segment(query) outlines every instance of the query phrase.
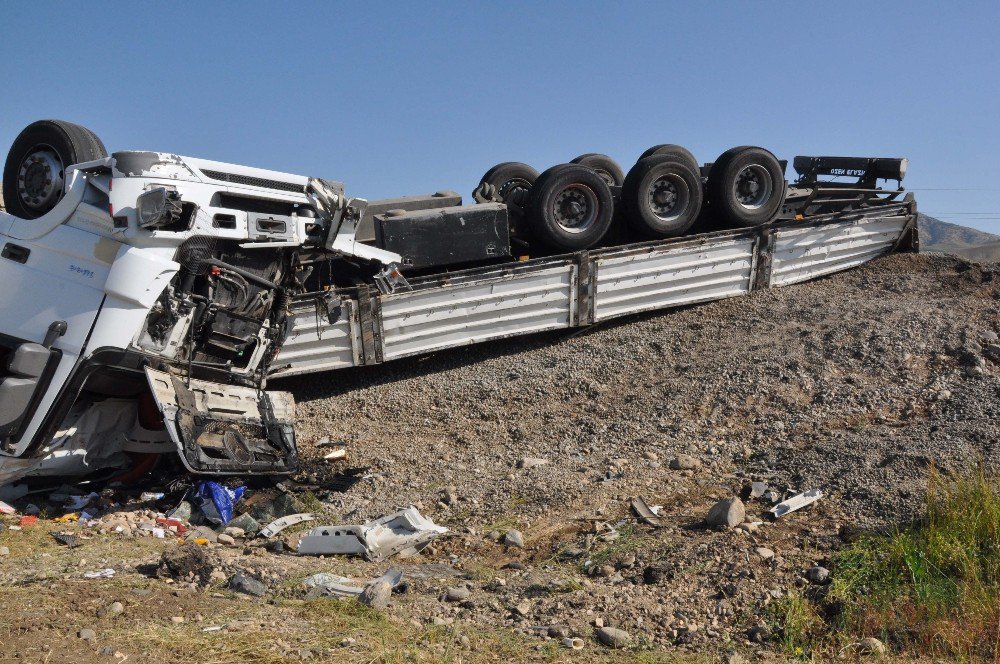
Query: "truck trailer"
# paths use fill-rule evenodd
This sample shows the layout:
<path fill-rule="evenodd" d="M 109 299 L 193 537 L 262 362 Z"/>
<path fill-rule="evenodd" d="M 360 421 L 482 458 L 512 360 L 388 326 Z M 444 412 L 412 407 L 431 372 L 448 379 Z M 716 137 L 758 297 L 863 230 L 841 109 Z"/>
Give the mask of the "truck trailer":
<path fill-rule="evenodd" d="M 187 471 L 198 475 L 283 476 L 297 471 L 294 400 L 288 392 L 266 389 L 270 379 L 377 363 L 506 337 L 593 325 L 613 318 L 741 295 L 819 277 L 864 263 L 888 252 L 918 250 L 915 199 L 900 186 L 908 165 L 905 158 L 794 157 L 795 180 L 786 180 L 787 163 L 761 147 L 737 146 L 704 165 L 680 145 L 655 145 L 626 172 L 606 155 L 589 153 L 540 173 L 522 162 L 499 163 L 485 173 L 467 205 L 455 191 L 379 200 L 350 197 L 341 182 L 152 151 L 107 151 L 96 133 L 67 121 L 43 120 L 25 127 L 12 144 L 3 172 L 5 211 L 0 216 L 0 486 L 27 476 L 84 474 L 176 454 Z"/>

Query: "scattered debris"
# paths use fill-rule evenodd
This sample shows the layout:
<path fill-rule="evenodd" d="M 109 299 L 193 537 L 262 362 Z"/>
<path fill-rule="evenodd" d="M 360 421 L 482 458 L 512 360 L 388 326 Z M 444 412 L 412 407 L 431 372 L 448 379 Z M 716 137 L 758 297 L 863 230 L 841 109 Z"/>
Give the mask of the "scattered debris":
<path fill-rule="evenodd" d="M 692 456 L 684 454 L 681 454 L 670 460 L 669 465 L 670 469 L 675 470 L 693 470 L 698 468 L 701 464 L 700 460 Z"/>
<path fill-rule="evenodd" d="M 584 647 L 584 642 L 582 638 L 576 637 L 566 637 L 562 639 L 562 644 L 563 646 L 573 650 L 582 650 Z"/>
<path fill-rule="evenodd" d="M 194 501 L 208 522 L 218 525 L 227 525 L 232 518 L 235 503 L 241 498 L 244 492 L 244 486 L 231 489 L 213 481 L 201 481 L 198 486 Z"/>
<path fill-rule="evenodd" d="M 662 524 L 658 515 L 659 510 L 659 506 L 650 507 L 641 497 L 631 498 L 631 508 L 633 512 L 642 523 L 656 527 L 662 526 Z"/>
<path fill-rule="evenodd" d="M 817 501 L 824 496 L 822 491 L 818 489 L 813 489 L 794 496 L 774 506 L 770 511 L 775 518 L 779 518 L 787 514 L 798 510 Z"/>
<path fill-rule="evenodd" d="M 298 513 L 285 516 L 277 519 L 273 521 L 259 531 L 259 536 L 266 538 L 272 537 L 288 527 L 296 524 L 315 520 L 315 517 L 310 513 Z"/>
<path fill-rule="evenodd" d="M 4 514 L 11 515 L 15 514 L 17 510 L 10 505 L 0 500 L 0 513 Z"/>
<path fill-rule="evenodd" d="M 448 531 L 423 516 L 412 506 L 376 520 L 360 525 L 339 525 L 319 527 L 309 531 L 299 542 L 298 553 L 308 555 L 323 555 L 336 554 L 361 555 L 370 561 L 377 561 L 396 554 L 408 555 L 420 551 L 439 535 Z"/>
<path fill-rule="evenodd" d="M 336 449 L 324 455 L 323 460 L 335 460 L 342 459 L 346 458 L 347 454 L 346 449 Z"/>
<path fill-rule="evenodd" d="M 21 527 L 32 526 L 36 525 L 37 521 L 37 516 L 33 515 L 28 515 L 20 517 L 19 524 Z"/>

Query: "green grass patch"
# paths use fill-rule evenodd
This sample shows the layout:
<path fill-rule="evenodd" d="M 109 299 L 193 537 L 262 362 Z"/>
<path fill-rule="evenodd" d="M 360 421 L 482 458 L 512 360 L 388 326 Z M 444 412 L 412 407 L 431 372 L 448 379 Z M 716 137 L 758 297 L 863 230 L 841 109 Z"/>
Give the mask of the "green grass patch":
<path fill-rule="evenodd" d="M 862 539 L 837 556 L 834 562 L 835 574 L 828 600 L 841 605 L 841 624 L 850 634 L 877 636 L 901 649 L 944 658 L 971 661 L 1000 661 L 1000 483 L 980 470 L 963 479 L 948 481 L 932 473 L 928 491 L 926 517 L 920 522 L 889 535 Z"/>

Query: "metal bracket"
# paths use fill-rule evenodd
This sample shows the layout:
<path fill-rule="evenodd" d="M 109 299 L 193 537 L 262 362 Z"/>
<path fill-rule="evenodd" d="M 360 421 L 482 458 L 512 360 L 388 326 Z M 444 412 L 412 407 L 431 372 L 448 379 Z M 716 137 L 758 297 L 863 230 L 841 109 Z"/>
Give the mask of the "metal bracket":
<path fill-rule="evenodd" d="M 597 264 L 591 260 L 590 251 L 582 251 L 577 253 L 575 262 L 577 267 L 576 314 L 575 326 L 585 326 L 594 323 L 594 302 L 596 291 Z"/>
<path fill-rule="evenodd" d="M 751 291 L 754 291 L 767 288 L 770 286 L 773 263 L 773 257 L 775 242 L 776 241 L 774 230 L 770 228 L 765 228 L 761 232 L 755 245 L 755 269 L 753 282 L 751 286 Z"/>

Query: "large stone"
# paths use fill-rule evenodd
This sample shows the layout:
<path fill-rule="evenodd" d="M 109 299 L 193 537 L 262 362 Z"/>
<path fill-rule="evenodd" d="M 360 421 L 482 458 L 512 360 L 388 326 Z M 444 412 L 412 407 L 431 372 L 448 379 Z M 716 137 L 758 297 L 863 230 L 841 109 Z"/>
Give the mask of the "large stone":
<path fill-rule="evenodd" d="M 515 529 L 512 529 L 507 531 L 503 538 L 503 543 L 508 546 L 512 547 L 523 548 L 524 546 L 524 541 L 523 534 L 519 531 Z"/>
<path fill-rule="evenodd" d="M 471 594 L 471 591 L 467 587 L 461 586 L 448 588 L 445 595 L 446 601 L 455 602 L 463 601 L 469 598 Z"/>
<path fill-rule="evenodd" d="M 242 573 L 237 573 L 231 578 L 228 586 L 232 591 L 259 597 L 263 596 L 267 591 L 267 586 L 260 581 L 252 577 Z"/>
<path fill-rule="evenodd" d="M 674 470 L 693 470 L 700 467 L 701 463 L 698 459 L 692 456 L 684 454 L 680 454 L 669 462 L 669 467 Z"/>
<path fill-rule="evenodd" d="M 624 648 L 631 644 L 631 638 L 629 634 L 623 630 L 612 627 L 605 626 L 600 628 L 597 633 L 598 640 L 604 645 L 616 649 Z"/>
<path fill-rule="evenodd" d="M 807 577 L 812 583 L 820 585 L 826 584 L 829 580 L 830 575 L 830 571 L 824 567 L 818 565 L 811 568 L 807 571 Z"/>
<path fill-rule="evenodd" d="M 380 578 L 369 583 L 358 597 L 358 601 L 367 606 L 377 609 L 384 609 L 388 606 L 392 592 L 392 585 L 387 581 Z"/>
<path fill-rule="evenodd" d="M 529 469 L 544 465 L 549 463 L 548 460 L 542 458 L 524 457 L 517 462 L 517 467 L 523 469 Z"/>
<path fill-rule="evenodd" d="M 738 498 L 730 498 L 719 501 L 711 508 L 706 517 L 707 524 L 712 527 L 721 527 L 732 528 L 738 525 L 744 521 L 746 514 L 745 507 L 742 501 Z"/>
<path fill-rule="evenodd" d="M 885 644 L 878 639 L 873 637 L 867 637 L 858 644 L 858 650 L 859 654 L 868 655 L 875 655 L 877 656 L 887 654 L 887 649 Z"/>

